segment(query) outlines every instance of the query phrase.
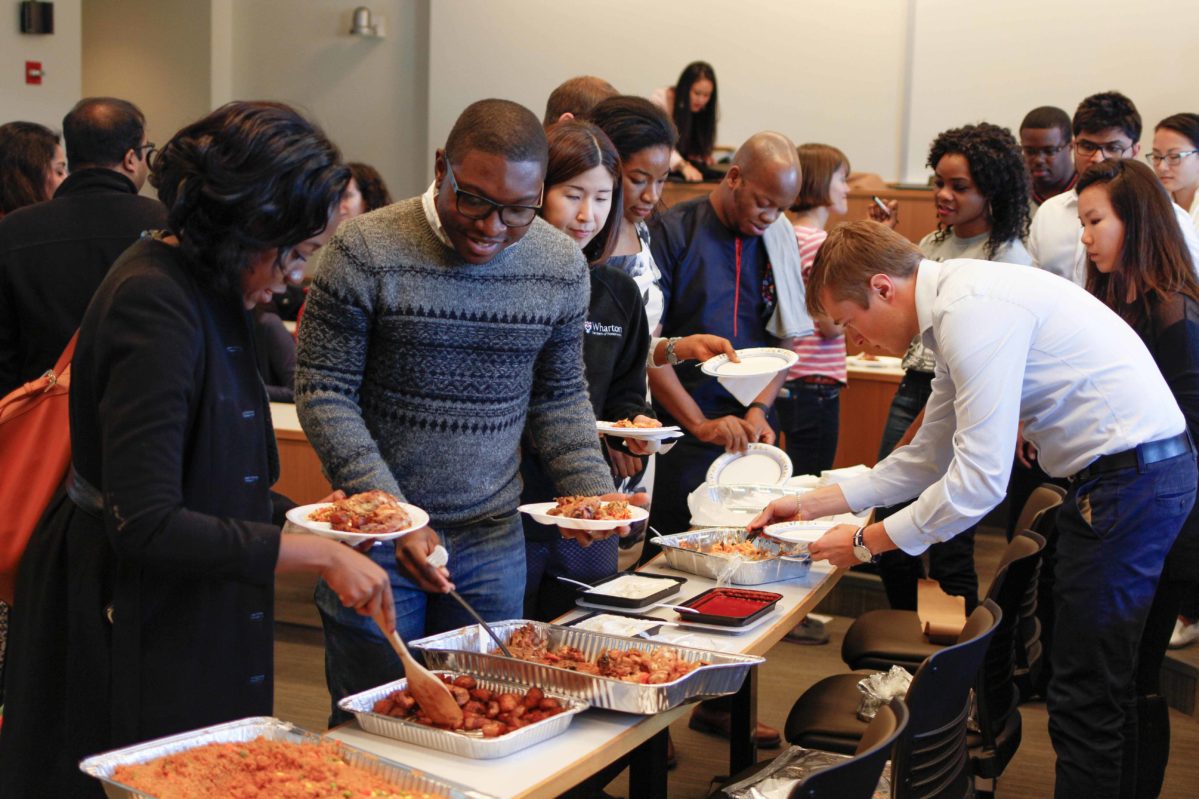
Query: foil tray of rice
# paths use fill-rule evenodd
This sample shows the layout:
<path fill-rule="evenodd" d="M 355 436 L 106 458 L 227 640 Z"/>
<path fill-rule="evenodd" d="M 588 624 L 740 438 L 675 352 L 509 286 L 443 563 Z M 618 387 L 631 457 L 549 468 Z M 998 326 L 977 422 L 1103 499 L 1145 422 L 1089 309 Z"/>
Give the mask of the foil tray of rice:
<path fill-rule="evenodd" d="M 228 789 L 210 787 L 216 768 L 209 764 L 230 761 L 244 765 L 244 777 L 260 786 L 260 779 L 277 778 L 282 782 L 277 791 L 265 795 L 285 797 L 377 797 L 381 799 L 495 799 L 490 795 L 422 772 L 271 717 L 254 717 L 194 730 L 88 757 L 79 764 L 83 772 L 102 781 L 108 799 L 161 799 L 182 795 L 232 796 Z M 313 761 L 314 774 L 283 773 L 268 758 L 293 764 Z M 188 785 L 188 756 L 207 757 L 195 772 L 194 785 Z M 171 778 L 157 780 L 165 789 L 150 788 L 165 767 Z M 367 793 L 354 792 L 356 785 L 371 785 Z M 136 788 L 121 779 L 145 780 Z M 191 793 L 167 793 L 178 786 Z M 319 782 L 308 776 L 320 776 Z"/>

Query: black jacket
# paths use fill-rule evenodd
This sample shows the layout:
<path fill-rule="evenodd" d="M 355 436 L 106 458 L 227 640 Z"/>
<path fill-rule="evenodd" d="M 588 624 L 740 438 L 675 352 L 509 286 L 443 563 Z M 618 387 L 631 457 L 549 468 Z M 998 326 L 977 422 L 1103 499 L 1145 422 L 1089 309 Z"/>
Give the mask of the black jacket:
<path fill-rule="evenodd" d="M 51 368 L 79 324 L 95 290 L 117 257 L 145 230 L 166 226 L 167 209 L 158 201 L 139 196 L 132 181 L 120 173 L 104 168 L 89 168 L 74 172 L 60 185 L 53 200 L 22 208 L 0 219 L 0 396 Z"/>
<path fill-rule="evenodd" d="M 124 254 L 100 287 L 83 321 L 73 365 L 70 405 L 73 468 L 104 495 L 104 511 L 95 517 L 64 496 L 52 505 L 31 539 L 20 568 L 10 641 L 4 730 L 0 737 L 0 796 L 102 796 L 97 783 L 81 775 L 76 764 L 81 757 L 118 746 L 248 716 L 271 715 L 273 679 L 273 587 L 280 540 L 279 512 L 285 508 L 268 490 L 279 470 L 267 400 L 256 367 L 249 317 L 235 292 L 217 293 L 197 285 L 178 250 L 155 240 L 140 240 Z"/>

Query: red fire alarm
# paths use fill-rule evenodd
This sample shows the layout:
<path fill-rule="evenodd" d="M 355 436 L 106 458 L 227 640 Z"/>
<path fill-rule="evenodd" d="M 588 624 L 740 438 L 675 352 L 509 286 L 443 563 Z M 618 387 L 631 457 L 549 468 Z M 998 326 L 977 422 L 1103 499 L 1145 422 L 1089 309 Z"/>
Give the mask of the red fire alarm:
<path fill-rule="evenodd" d="M 25 82 L 29 85 L 41 85 L 43 76 L 42 63 L 34 61 L 25 61 Z"/>

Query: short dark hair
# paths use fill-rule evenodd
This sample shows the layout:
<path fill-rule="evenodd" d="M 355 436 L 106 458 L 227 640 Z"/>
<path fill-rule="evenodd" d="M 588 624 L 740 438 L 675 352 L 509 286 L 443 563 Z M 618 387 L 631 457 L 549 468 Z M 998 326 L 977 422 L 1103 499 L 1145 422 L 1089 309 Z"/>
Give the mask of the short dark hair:
<path fill-rule="evenodd" d="M 393 201 L 388 189 L 380 173 L 373 167 L 367 164 L 359 162 L 349 162 L 347 165 L 363 199 L 364 209 L 368 212 L 390 205 Z"/>
<path fill-rule="evenodd" d="M 486 99 L 470 104 L 458 118 L 450 132 L 445 145 L 446 158 L 451 165 L 459 164 L 467 152 L 477 151 L 500 156 L 511 163 L 539 162 L 544 168 L 548 160 L 548 146 L 543 126 L 531 111 L 515 102 L 499 99 Z"/>
<path fill-rule="evenodd" d="M 1075 112 L 1072 123 L 1072 132 L 1076 136 L 1080 133 L 1095 133 L 1114 127 L 1121 129 L 1131 140 L 1134 144 L 1140 140 L 1142 132 L 1142 119 L 1133 102 L 1123 94 L 1115 91 L 1110 91 L 1089 96 L 1081 102 Z"/>
<path fill-rule="evenodd" d="M 1046 130 L 1056 128 L 1061 132 L 1063 141 L 1069 141 L 1072 137 L 1072 124 L 1069 114 L 1063 109 L 1053 106 L 1040 106 L 1027 113 L 1019 127 L 1019 131 L 1030 129 Z"/>
<path fill-rule="evenodd" d="M 53 131 L 37 123 L 22 121 L 14 121 L 0 126 L 0 216 L 25 206 L 51 199 L 46 192 L 48 172 L 53 162 L 59 138 Z"/>
<path fill-rule="evenodd" d="M 601 101 L 619 94 L 612 84 L 601 78 L 593 76 L 578 76 L 569 79 L 554 89 L 549 96 L 543 121 L 544 126 L 549 127 L 559 120 L 566 112 L 578 118 L 584 118 Z"/>
<path fill-rule="evenodd" d="M 678 139 L 677 129 L 668 114 L 646 98 L 628 95 L 622 95 L 604 100 L 595 106 L 589 118 L 609 136 L 623 160 L 649 147 L 664 146 L 673 149 Z"/>
<path fill-rule="evenodd" d="M 323 231 L 351 176 L 338 151 L 317 126 L 284 103 L 261 102 L 230 102 L 177 132 L 153 161 L 150 181 L 168 209 L 168 224 L 201 281 L 220 289 L 233 288 L 254 254 L 275 249 L 286 250 Z"/>
<path fill-rule="evenodd" d="M 1144 164 L 1130 159 L 1107 159 L 1091 166 L 1080 177 L 1076 187 L 1079 193 L 1095 185 L 1105 186 L 1114 212 L 1125 227 L 1120 268 L 1105 275 L 1088 258 L 1085 285 L 1088 290 L 1115 311 L 1139 332 L 1146 332 L 1152 313 L 1152 305 L 1172 293 L 1184 293 L 1199 302 L 1199 291 L 1189 250 L 1170 197 L 1152 170 Z"/>
<path fill-rule="evenodd" d="M 1178 113 L 1165 118 L 1158 123 L 1154 130 L 1165 129 L 1170 130 L 1183 136 L 1190 141 L 1192 147 L 1199 147 L 1199 114 L 1191 113 Z"/>
<path fill-rule="evenodd" d="M 597 126 L 590 122 L 575 119 L 559 122 L 548 129 L 549 150 L 550 156 L 545 181 L 546 190 L 601 165 L 614 180 L 609 213 L 604 225 L 582 251 L 590 264 L 606 261 L 616 244 L 621 224 L 623 204 L 623 186 L 620 157 L 609 137 Z"/>
<path fill-rule="evenodd" d="M 801 176 L 799 194 L 790 210 L 799 212 L 831 204 L 829 191 L 832 180 L 838 170 L 844 167 L 847 177 L 851 168 L 848 159 L 843 152 L 834 146 L 816 143 L 804 143 L 797 148 Z"/>
<path fill-rule="evenodd" d="M 946 131 L 938 135 L 931 145 L 927 165 L 933 169 L 945 155 L 960 154 L 966 159 L 973 182 L 988 202 L 990 231 L 985 247 L 987 258 L 993 258 L 1008 242 L 1027 237 L 1030 222 L 1029 195 L 1029 178 L 1022 152 L 1016 140 L 1007 129 L 990 123 L 983 122 Z M 935 235 L 937 242 L 942 241 L 950 235 L 951 228 L 939 228 Z"/>
<path fill-rule="evenodd" d="M 718 117 L 718 96 L 716 76 L 713 67 L 705 61 L 696 61 L 687 65 L 680 75 L 675 87 L 674 102 L 671 115 L 679 134 L 677 149 L 686 158 L 706 158 L 711 155 L 715 145 L 716 125 Z M 693 85 L 702 78 L 712 83 L 712 93 L 708 103 L 699 113 L 692 113 L 690 106 L 690 92 Z"/>
<path fill-rule="evenodd" d="M 145 116 L 135 105 L 125 100 L 109 97 L 92 97 L 80 100 L 63 119 L 63 134 L 68 164 L 71 171 L 90 166 L 110 167 L 121 163 L 128 151 L 139 147 L 145 134 Z"/>

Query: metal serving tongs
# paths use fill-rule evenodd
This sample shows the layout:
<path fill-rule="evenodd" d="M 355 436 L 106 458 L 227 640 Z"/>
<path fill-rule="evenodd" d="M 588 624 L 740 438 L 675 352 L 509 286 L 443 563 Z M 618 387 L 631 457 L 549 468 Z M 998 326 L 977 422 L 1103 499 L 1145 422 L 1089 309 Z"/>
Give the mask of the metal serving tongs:
<path fill-rule="evenodd" d="M 459 593 L 451 589 L 448 594 L 459 603 L 467 612 L 491 637 L 505 656 L 510 658 L 514 657 L 510 651 L 490 626 Z M 439 544 L 430 555 L 426 562 L 433 568 L 440 568 L 448 564 L 448 551 Z"/>

